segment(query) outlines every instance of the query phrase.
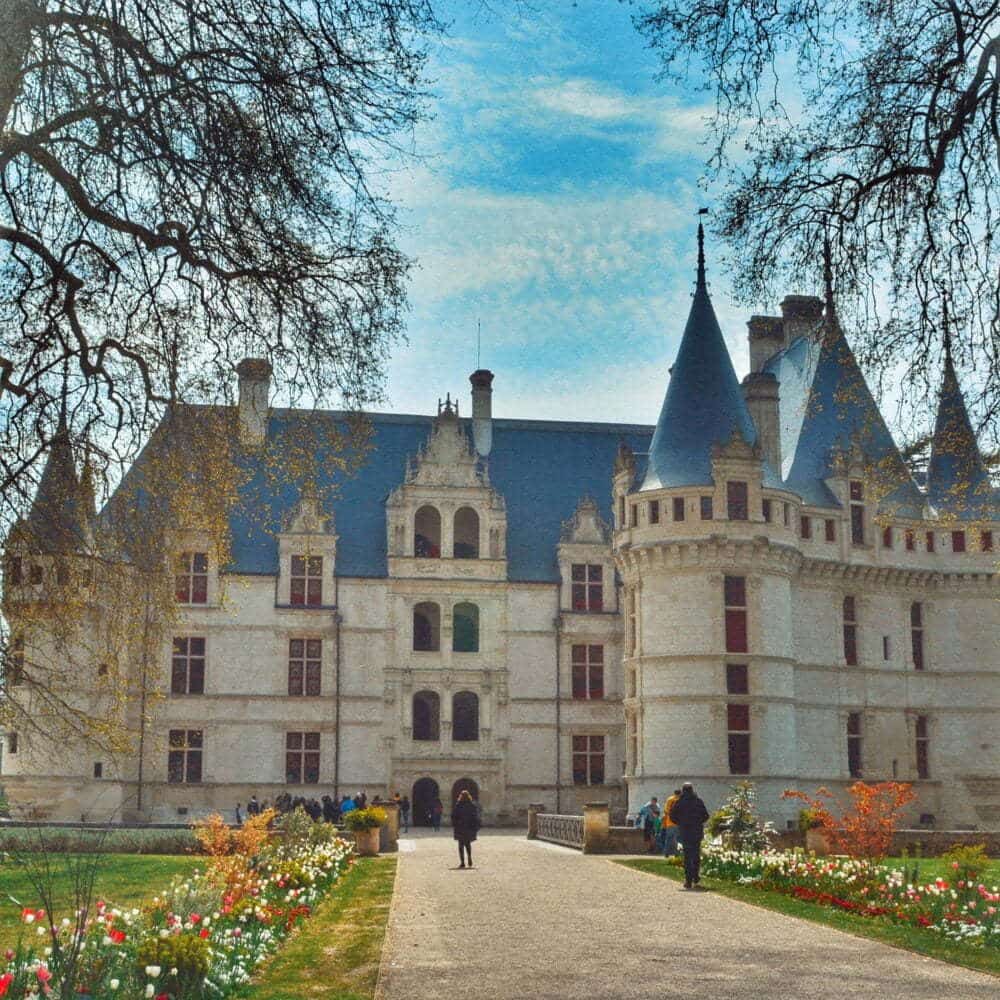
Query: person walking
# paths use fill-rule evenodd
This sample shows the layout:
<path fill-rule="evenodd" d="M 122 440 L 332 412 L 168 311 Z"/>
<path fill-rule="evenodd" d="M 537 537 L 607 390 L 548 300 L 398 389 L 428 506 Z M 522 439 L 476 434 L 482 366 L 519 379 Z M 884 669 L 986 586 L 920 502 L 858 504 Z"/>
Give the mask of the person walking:
<path fill-rule="evenodd" d="M 400 805 L 400 814 L 403 826 L 404 832 L 408 832 L 411 807 L 409 796 L 403 796 Z"/>
<path fill-rule="evenodd" d="M 243 816 L 242 812 L 241 803 L 237 802 L 235 810 L 235 822 L 237 826 L 242 826 L 243 822 Z"/>
<path fill-rule="evenodd" d="M 431 820 L 433 829 L 436 833 L 440 831 L 443 812 L 443 804 L 440 798 L 435 798 L 431 808 Z"/>
<path fill-rule="evenodd" d="M 655 849 L 655 829 L 657 820 L 660 815 L 660 809 L 657 798 L 653 796 L 640 810 L 638 820 L 642 826 L 644 841 L 647 852 L 652 853 Z"/>
<path fill-rule="evenodd" d="M 247 804 L 247 817 L 259 815 L 261 810 L 258 800 L 255 794 L 252 794 Z"/>
<path fill-rule="evenodd" d="M 678 853 L 678 841 L 679 829 L 677 825 L 670 817 L 671 811 L 681 796 L 681 789 L 675 789 L 673 793 L 664 803 L 660 836 L 658 845 L 664 856 L 668 857 Z"/>
<path fill-rule="evenodd" d="M 679 829 L 679 837 L 683 847 L 685 876 L 684 889 L 689 889 L 700 884 L 700 857 L 705 823 L 709 818 L 709 814 L 703 801 L 696 795 L 692 784 L 688 782 L 682 785 L 680 796 L 670 811 L 670 817 Z"/>
<path fill-rule="evenodd" d="M 479 814 L 475 804 L 468 790 L 463 790 L 459 795 L 452 812 L 451 817 L 454 839 L 459 843 L 460 869 L 473 867 L 471 848 L 472 842 L 476 840 L 479 827 Z"/>

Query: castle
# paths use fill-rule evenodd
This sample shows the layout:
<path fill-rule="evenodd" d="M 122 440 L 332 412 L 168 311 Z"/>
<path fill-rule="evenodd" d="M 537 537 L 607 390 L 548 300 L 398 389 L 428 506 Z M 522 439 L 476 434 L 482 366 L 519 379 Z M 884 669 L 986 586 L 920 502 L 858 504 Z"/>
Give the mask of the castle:
<path fill-rule="evenodd" d="M 711 806 L 745 775 L 757 783 L 762 811 L 784 826 L 798 809 L 780 796 L 787 787 L 843 789 L 855 779 L 911 781 L 919 794 L 910 821 L 940 828 L 1000 828 L 1000 595 L 994 546 L 1000 506 L 972 430 L 950 357 L 946 357 L 928 476 L 918 487 L 884 423 L 838 321 L 832 297 L 788 296 L 779 316 L 749 320 L 750 374 L 739 384 L 709 299 L 700 231 L 696 290 L 658 422 L 651 426 L 493 419 L 491 372 L 473 372 L 471 420 L 448 398 L 433 417 L 373 414 L 370 447 L 351 471 L 321 459 L 308 475 L 291 462 L 264 470 L 262 453 L 289 455 L 307 431 L 322 443 L 344 433 L 345 414 L 268 408 L 270 365 L 255 359 L 240 363 L 238 407 L 184 407 L 189 427 L 233 426 L 245 478 L 227 518 L 225 545 L 200 522 L 173 526 L 175 615 L 158 651 L 160 696 L 140 717 L 141 743 L 112 758 L 80 741 L 53 748 L 36 732 L 6 732 L 1 783 L 16 814 L 55 819 L 136 818 L 166 822 L 281 794 L 409 793 L 418 822 L 433 799 L 472 788 L 489 823 L 521 823 L 531 802 L 568 814 L 597 799 L 622 812 L 691 779 Z M 45 649 L 45 597 L 67 551 L 87 559 L 125 513 L 115 496 L 97 515 L 87 473 L 79 480 L 66 426 L 55 438 L 32 511 L 7 541 L 4 606 L 21 657 Z M 126 481 L 174 443 L 155 434 Z M 100 665 L 67 698 L 97 699 Z M 8 675 L 7 695 L 24 696 Z"/>

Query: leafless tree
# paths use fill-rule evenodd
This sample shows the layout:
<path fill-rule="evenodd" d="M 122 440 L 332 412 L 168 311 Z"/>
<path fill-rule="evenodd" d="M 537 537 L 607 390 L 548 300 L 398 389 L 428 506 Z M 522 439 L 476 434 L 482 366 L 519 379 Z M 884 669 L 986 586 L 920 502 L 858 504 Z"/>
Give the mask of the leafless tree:
<path fill-rule="evenodd" d="M 855 321 L 862 356 L 887 379 L 906 378 L 917 391 L 937 383 L 945 300 L 951 313 L 956 356 L 968 374 L 978 419 L 997 442 L 1000 408 L 1000 253 L 994 231 L 1000 211 L 1000 2 L 960 4 L 951 0 L 771 0 L 648 0 L 636 16 L 637 26 L 660 56 L 664 76 L 697 81 L 715 97 L 711 121 L 711 175 L 727 183 L 717 224 L 728 243 L 741 298 L 765 302 L 793 281 L 817 283 L 823 237 L 833 239 L 842 311 L 860 302 Z M 926 412 L 925 392 L 908 394 Z"/>

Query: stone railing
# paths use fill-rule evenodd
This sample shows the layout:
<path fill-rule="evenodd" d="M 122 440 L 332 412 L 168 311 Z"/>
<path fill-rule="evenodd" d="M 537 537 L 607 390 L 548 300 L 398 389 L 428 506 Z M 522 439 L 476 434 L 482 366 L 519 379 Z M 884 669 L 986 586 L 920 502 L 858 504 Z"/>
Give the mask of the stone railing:
<path fill-rule="evenodd" d="M 609 803 L 586 803 L 583 815 L 557 815 L 543 812 L 544 806 L 537 804 L 530 805 L 528 811 L 529 822 L 528 839 L 539 839 L 579 849 L 584 853 L 612 853 Z"/>
<path fill-rule="evenodd" d="M 543 813 L 538 813 L 535 817 L 535 838 L 583 850 L 584 842 L 584 824 L 583 817 L 578 815 L 563 815 Z"/>

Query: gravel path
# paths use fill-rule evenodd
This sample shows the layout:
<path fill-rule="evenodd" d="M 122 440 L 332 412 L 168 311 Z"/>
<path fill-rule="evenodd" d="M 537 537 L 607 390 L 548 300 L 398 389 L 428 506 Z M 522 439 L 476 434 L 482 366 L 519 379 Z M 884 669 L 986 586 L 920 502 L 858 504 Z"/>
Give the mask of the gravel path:
<path fill-rule="evenodd" d="M 418 834 L 400 842 L 400 862 L 377 996 L 385 1000 L 479 1000 L 524 998 L 558 1000 L 679 997 L 831 1000 L 849 997 L 949 1000 L 1000 997 L 999 980 L 708 893 L 686 893 L 673 882 L 631 870 L 605 859 L 526 839 L 523 834 L 486 831 L 474 846 L 474 870 L 457 870 L 457 849 L 448 830 L 437 834 Z"/>

